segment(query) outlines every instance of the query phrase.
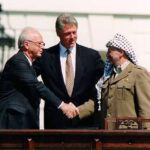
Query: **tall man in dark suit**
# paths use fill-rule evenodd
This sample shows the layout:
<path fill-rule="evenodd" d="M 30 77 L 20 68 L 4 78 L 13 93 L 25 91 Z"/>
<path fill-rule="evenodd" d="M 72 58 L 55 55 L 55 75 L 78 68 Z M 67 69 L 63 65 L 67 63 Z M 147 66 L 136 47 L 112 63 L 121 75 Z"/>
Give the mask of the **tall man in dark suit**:
<path fill-rule="evenodd" d="M 0 82 L 0 128 L 7 128 L 20 129 L 27 128 L 29 129 L 34 128 L 38 128 L 39 126 L 38 120 L 39 98 L 45 99 L 47 103 L 52 103 L 49 105 L 53 105 L 53 107 L 61 111 L 69 117 L 70 114 L 77 115 L 78 111 L 76 107 L 72 104 L 67 104 L 63 102 L 61 98 L 59 98 L 52 92 L 41 82 L 37 80 L 36 74 L 32 66 L 32 62 L 38 57 L 41 57 L 43 50 L 45 44 L 41 35 L 36 29 L 29 27 L 23 30 L 18 40 L 19 52 L 10 58 L 7 62 L 4 69 Z"/>
<path fill-rule="evenodd" d="M 72 102 L 73 104 L 77 106 L 79 111 L 79 115 L 74 116 L 70 115 L 70 120 L 57 109 L 51 105 L 49 105 L 46 101 L 45 106 L 45 128 L 69 128 L 92 127 L 92 115 L 94 111 L 94 102 L 96 99 L 96 95 L 95 84 L 100 77 L 102 76 L 103 72 L 103 62 L 98 52 L 90 48 L 85 47 L 80 45 L 76 43 L 77 39 L 77 32 L 78 24 L 76 20 L 72 15 L 68 14 L 61 14 L 56 21 L 56 29 L 57 35 L 60 39 L 60 42 L 56 45 L 45 50 L 43 56 L 39 60 L 35 62 L 35 68 L 38 75 L 41 74 L 43 80 L 46 86 L 57 95 L 60 99 L 64 99 L 66 103 Z M 71 95 L 68 92 L 66 87 L 67 77 L 65 73 L 67 55 L 67 51 L 71 52 L 73 73 L 74 78 L 73 89 Z"/>

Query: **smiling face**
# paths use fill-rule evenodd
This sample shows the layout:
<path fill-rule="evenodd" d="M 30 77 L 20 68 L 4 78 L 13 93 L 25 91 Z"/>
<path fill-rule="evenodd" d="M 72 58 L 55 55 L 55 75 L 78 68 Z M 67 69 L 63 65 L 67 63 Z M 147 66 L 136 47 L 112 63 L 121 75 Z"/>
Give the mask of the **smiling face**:
<path fill-rule="evenodd" d="M 121 65 L 122 59 L 124 56 L 124 54 L 123 50 L 121 50 L 111 47 L 108 48 L 107 57 L 112 64 L 116 66 Z"/>
<path fill-rule="evenodd" d="M 71 48 L 75 46 L 77 39 L 77 27 L 73 24 L 66 24 L 63 29 L 63 30 L 57 32 L 57 34 L 60 39 L 61 44 L 65 47 L 67 48 Z"/>

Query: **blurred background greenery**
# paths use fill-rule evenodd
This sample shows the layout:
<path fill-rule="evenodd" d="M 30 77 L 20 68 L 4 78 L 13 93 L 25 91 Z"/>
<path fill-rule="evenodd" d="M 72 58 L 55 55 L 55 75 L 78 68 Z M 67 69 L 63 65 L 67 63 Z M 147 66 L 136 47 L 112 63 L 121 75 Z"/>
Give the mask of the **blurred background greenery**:
<path fill-rule="evenodd" d="M 106 53 L 108 52 L 104 51 L 101 51 L 99 52 L 104 62 L 106 61 Z"/>

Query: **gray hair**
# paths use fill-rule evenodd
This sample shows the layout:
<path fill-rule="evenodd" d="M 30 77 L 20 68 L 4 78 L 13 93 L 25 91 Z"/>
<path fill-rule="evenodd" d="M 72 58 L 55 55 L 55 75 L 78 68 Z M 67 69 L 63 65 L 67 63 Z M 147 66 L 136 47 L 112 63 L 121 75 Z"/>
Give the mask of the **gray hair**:
<path fill-rule="evenodd" d="M 18 39 L 18 47 L 19 49 L 22 48 L 25 40 L 32 40 L 33 38 L 33 33 L 38 33 L 38 32 L 35 28 L 29 27 L 25 27 L 22 31 Z"/>
<path fill-rule="evenodd" d="M 74 16 L 73 16 L 70 14 L 65 13 L 60 15 L 59 15 L 56 21 L 55 28 L 56 26 L 56 31 L 58 34 L 58 31 L 62 31 L 63 30 L 65 25 L 68 24 L 72 24 L 76 26 L 77 27 L 78 27 L 78 23 Z"/>

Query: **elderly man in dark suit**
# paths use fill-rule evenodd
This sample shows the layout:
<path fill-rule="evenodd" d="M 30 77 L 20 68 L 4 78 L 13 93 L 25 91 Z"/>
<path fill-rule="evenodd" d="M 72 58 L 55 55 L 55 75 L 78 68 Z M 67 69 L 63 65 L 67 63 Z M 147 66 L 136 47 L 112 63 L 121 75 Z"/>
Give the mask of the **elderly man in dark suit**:
<path fill-rule="evenodd" d="M 95 84 L 100 77 L 102 76 L 103 72 L 103 62 L 98 52 L 90 48 L 85 47 L 80 45 L 76 43 L 77 39 L 77 32 L 78 24 L 76 20 L 72 15 L 68 14 L 61 14 L 56 21 L 56 29 L 57 35 L 60 39 L 60 42 L 56 45 L 49 48 L 45 50 L 43 56 L 39 60 L 35 62 L 35 67 L 37 74 L 41 74 L 43 80 L 46 86 L 52 91 L 61 99 L 65 99 L 66 104 L 67 103 L 71 102 L 78 107 L 79 113 L 76 117 L 70 115 L 70 120 L 57 109 L 51 105 L 45 102 L 45 128 L 69 128 L 92 127 L 93 116 L 95 104 L 96 96 Z M 71 56 L 72 62 L 71 67 L 72 72 L 72 76 L 68 77 L 66 73 L 68 65 L 67 63 L 68 55 L 68 51 Z M 72 88 L 68 90 L 68 78 L 71 83 Z"/>
<path fill-rule="evenodd" d="M 49 90 L 43 83 L 38 81 L 34 70 L 32 66 L 32 62 L 38 57 L 41 57 L 43 51 L 44 45 L 43 39 L 40 33 L 35 29 L 30 27 L 26 27 L 22 32 L 18 40 L 19 52 L 10 58 L 7 62 L 3 71 L 0 82 L 0 128 L 22 129 L 26 128 L 30 129 L 34 128 L 38 128 L 39 126 L 38 120 L 39 98 L 43 98 L 55 108 L 61 111 L 69 117 L 70 114 L 77 115 L 78 111 L 76 107 L 72 104 L 65 104 L 61 98 L 56 97 L 54 93 Z"/>

